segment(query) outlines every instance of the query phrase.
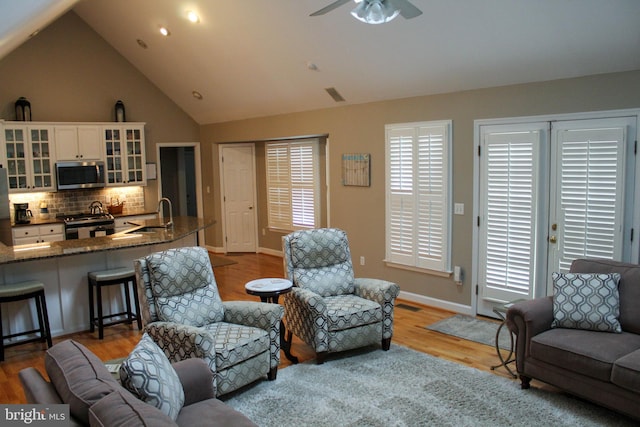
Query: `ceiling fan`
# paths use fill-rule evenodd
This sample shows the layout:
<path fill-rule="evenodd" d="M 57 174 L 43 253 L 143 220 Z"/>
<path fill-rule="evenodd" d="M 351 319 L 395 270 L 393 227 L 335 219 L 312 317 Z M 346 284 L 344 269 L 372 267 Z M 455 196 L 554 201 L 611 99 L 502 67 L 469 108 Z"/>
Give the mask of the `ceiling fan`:
<path fill-rule="evenodd" d="M 354 17 L 363 22 L 371 24 L 379 24 L 388 22 L 394 19 L 399 14 L 406 19 L 410 19 L 418 16 L 423 13 L 407 0 L 354 0 L 357 5 L 351 12 Z M 310 16 L 317 16 L 325 14 L 347 3 L 352 0 L 337 0 L 325 7 L 311 14 Z"/>

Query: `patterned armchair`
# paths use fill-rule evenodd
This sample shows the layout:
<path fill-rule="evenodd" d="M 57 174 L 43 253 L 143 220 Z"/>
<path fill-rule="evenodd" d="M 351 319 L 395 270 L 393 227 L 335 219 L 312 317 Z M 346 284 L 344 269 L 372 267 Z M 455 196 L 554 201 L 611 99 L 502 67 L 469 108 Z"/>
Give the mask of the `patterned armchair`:
<path fill-rule="evenodd" d="M 318 364 L 323 363 L 328 353 L 347 350 L 381 342 L 383 350 L 389 350 L 393 329 L 393 313 L 395 300 L 399 293 L 399 285 L 390 282 L 376 279 L 355 278 L 347 236 L 343 230 L 327 228 L 292 232 L 283 238 L 285 274 L 294 284 L 292 291 L 284 296 L 288 339 L 294 334 L 315 350 Z"/>
<path fill-rule="evenodd" d="M 228 393 L 267 375 L 270 380 L 275 379 L 280 358 L 280 323 L 284 311 L 281 305 L 247 301 L 221 302 L 208 254 L 203 247 L 185 247 L 155 253 L 134 261 L 144 329 L 164 352 L 172 363 L 189 358 L 203 358 L 214 374 L 214 388 L 217 396 Z"/>

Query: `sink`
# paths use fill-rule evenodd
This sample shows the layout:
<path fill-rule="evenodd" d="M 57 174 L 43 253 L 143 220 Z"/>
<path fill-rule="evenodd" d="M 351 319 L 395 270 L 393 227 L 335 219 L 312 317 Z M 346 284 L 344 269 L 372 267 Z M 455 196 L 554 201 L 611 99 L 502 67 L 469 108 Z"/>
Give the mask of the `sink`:
<path fill-rule="evenodd" d="M 141 234 L 154 234 L 162 231 L 167 229 L 168 228 L 162 225 L 146 225 L 144 226 L 136 227 L 131 229 L 124 232 L 126 234 L 132 233 Z"/>

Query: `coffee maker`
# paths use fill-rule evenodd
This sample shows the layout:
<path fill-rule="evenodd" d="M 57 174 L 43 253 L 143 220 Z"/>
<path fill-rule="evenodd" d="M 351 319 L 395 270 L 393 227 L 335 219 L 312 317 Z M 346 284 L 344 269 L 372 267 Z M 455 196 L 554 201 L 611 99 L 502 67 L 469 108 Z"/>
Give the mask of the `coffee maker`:
<path fill-rule="evenodd" d="M 32 211 L 28 209 L 30 205 L 27 203 L 14 203 L 14 213 L 15 215 L 14 220 L 15 224 L 26 224 L 30 223 L 31 219 L 29 219 L 33 217 Z"/>

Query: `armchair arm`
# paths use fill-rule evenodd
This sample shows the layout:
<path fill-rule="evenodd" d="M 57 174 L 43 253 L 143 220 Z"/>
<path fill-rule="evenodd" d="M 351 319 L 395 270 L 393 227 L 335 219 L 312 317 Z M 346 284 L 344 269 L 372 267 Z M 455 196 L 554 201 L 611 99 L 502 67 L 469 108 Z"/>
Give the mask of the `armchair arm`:
<path fill-rule="evenodd" d="M 40 371 L 33 367 L 29 367 L 19 371 L 18 375 L 24 391 L 27 403 L 38 404 L 60 404 L 64 403 L 58 394 L 53 384 L 47 381 L 40 372 Z"/>
<path fill-rule="evenodd" d="M 551 328 L 551 324 L 553 320 L 553 301 L 551 296 L 519 302 L 510 307 L 506 316 L 506 324 L 510 331 L 516 335 L 516 363 L 518 372 L 523 372 L 524 368 L 525 358 L 530 355 L 530 342 L 533 337 Z"/>
<path fill-rule="evenodd" d="M 277 368 L 280 361 L 280 323 L 284 314 L 284 308 L 278 304 L 265 303 L 252 301 L 229 301 L 223 302 L 224 310 L 224 321 L 230 323 L 239 324 L 263 329 L 269 333 L 271 358 L 270 367 Z"/>
<path fill-rule="evenodd" d="M 175 363 L 185 359 L 196 358 L 203 359 L 208 366 L 211 372 L 216 372 L 215 355 L 215 342 L 214 337 L 203 328 L 168 322 L 152 322 L 144 327 L 144 329 L 158 346 L 163 350 L 170 362 Z M 215 376 L 213 385 L 215 390 Z"/>
<path fill-rule="evenodd" d="M 326 303 L 321 296 L 309 290 L 301 288 L 294 287 L 290 293 L 284 295 L 284 303 L 286 315 L 287 328 L 306 343 L 313 347 L 316 352 L 328 351 L 328 332 L 327 327 L 328 323 Z"/>
<path fill-rule="evenodd" d="M 183 388 L 185 396 L 184 406 L 210 399 L 215 397 L 215 391 L 213 387 L 213 374 L 206 363 L 202 359 L 192 358 L 172 364 L 179 378 Z"/>
<path fill-rule="evenodd" d="M 401 288 L 395 283 L 379 279 L 365 278 L 355 278 L 355 294 L 360 297 L 379 303 L 382 308 L 383 316 L 383 332 L 382 339 L 392 338 L 393 332 L 394 304 Z"/>

